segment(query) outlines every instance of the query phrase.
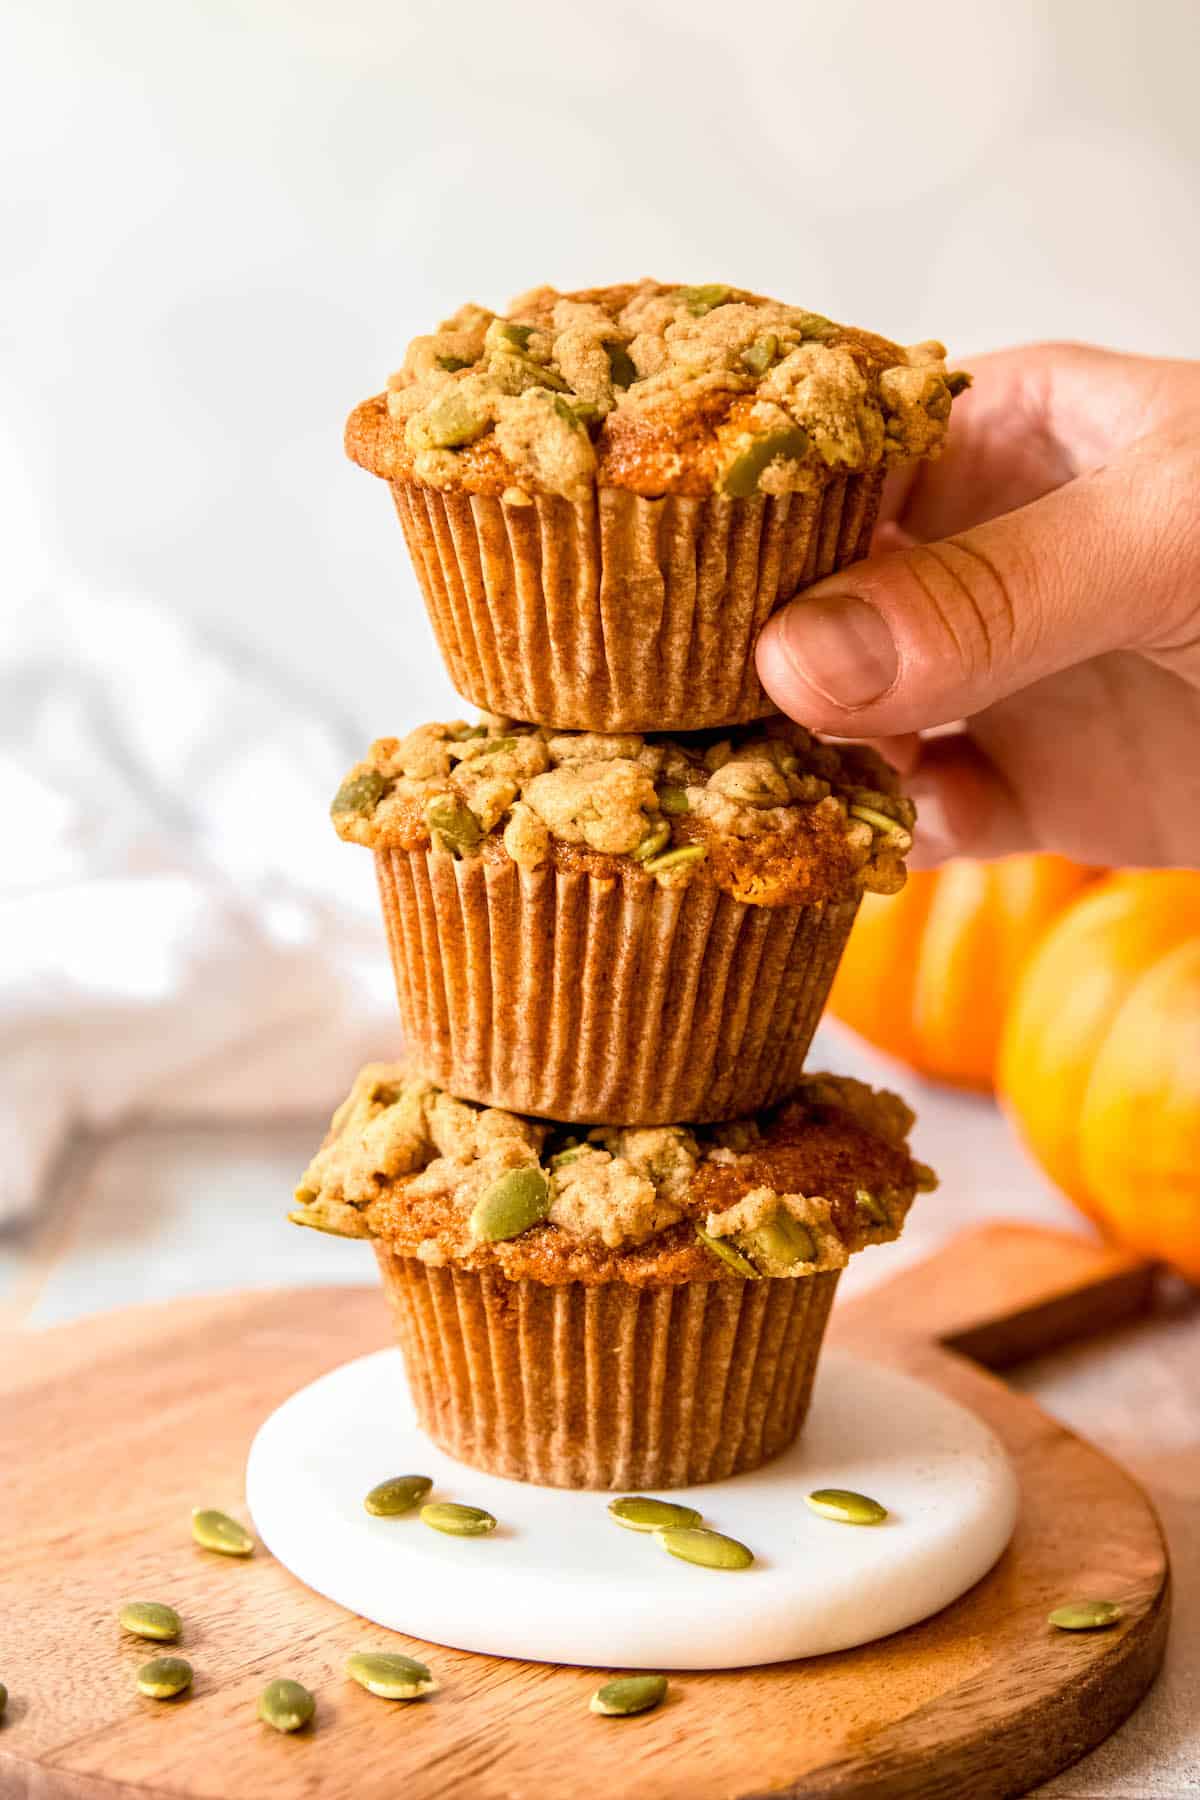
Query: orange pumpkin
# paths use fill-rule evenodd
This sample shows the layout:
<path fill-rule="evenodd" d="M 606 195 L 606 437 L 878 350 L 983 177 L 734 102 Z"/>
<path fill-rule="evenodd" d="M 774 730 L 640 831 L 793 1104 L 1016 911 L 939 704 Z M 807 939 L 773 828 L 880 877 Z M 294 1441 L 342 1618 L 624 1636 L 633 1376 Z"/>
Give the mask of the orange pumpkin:
<path fill-rule="evenodd" d="M 830 996 L 830 1011 L 869 1042 L 924 1073 L 961 1085 L 990 1089 L 1005 1012 L 1020 968 L 1045 929 L 1085 884 L 1095 879 L 1094 872 L 1055 856 L 1026 854 L 991 863 L 952 861 L 937 871 L 914 872 L 898 896 L 866 895 Z"/>
<path fill-rule="evenodd" d="M 1200 872 L 1168 871 L 1115 874 L 1078 899 L 1049 930 L 1026 967 L 1009 1013 L 997 1068 L 1000 1094 L 1035 1157 L 1069 1196 L 1117 1239 L 1200 1280 Z"/>

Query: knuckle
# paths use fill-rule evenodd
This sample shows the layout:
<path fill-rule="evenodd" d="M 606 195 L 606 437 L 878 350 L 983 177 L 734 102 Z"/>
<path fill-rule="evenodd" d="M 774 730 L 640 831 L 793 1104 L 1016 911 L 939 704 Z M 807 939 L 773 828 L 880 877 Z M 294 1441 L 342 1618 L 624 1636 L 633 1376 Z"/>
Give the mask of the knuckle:
<path fill-rule="evenodd" d="M 1036 629 L 1028 607 L 1019 610 L 1016 595 L 1028 591 L 1030 570 L 1022 569 L 1020 550 L 1008 544 L 1002 557 L 983 548 L 974 537 L 956 537 L 928 545 L 911 554 L 911 567 L 940 634 L 962 673 L 973 680 L 995 676 L 1027 649 Z"/>

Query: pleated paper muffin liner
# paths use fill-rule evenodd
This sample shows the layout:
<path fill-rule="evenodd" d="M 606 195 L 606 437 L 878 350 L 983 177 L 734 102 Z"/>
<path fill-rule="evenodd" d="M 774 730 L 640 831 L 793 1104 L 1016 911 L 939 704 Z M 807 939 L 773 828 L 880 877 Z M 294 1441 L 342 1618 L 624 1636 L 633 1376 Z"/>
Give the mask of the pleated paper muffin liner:
<path fill-rule="evenodd" d="M 754 1469 L 786 1449 L 797 1435 L 808 1408 L 820 1346 L 838 1279 L 837 1270 L 794 1279 L 734 1280 L 640 1289 L 623 1283 L 550 1285 L 423 1263 L 375 1245 L 419 1422 L 435 1443 L 455 1458 L 499 1476 L 561 1488 L 663 1489 L 707 1482 Z"/>
<path fill-rule="evenodd" d="M 646 498 L 608 487 L 581 503 L 543 495 L 515 505 L 501 498 L 440 491 L 411 482 L 392 482 L 392 492 L 439 645 L 455 688 L 478 707 L 525 721 L 598 732 L 695 730 L 751 721 L 775 711 L 756 677 L 753 656 L 757 636 L 771 613 L 805 586 L 866 554 L 879 505 L 882 468 L 859 474 L 828 474 L 822 488 L 810 493 L 736 500 L 723 496 Z"/>
<path fill-rule="evenodd" d="M 633 866 L 609 879 L 549 864 L 527 871 L 505 857 L 478 856 L 460 861 L 441 853 L 381 848 L 376 865 L 408 1060 L 422 1075 L 461 1098 L 569 1122 L 649 1125 L 742 1117 L 785 1098 L 797 1082 L 857 909 L 857 900 L 778 908 L 745 905 L 705 880 L 667 889 Z"/>

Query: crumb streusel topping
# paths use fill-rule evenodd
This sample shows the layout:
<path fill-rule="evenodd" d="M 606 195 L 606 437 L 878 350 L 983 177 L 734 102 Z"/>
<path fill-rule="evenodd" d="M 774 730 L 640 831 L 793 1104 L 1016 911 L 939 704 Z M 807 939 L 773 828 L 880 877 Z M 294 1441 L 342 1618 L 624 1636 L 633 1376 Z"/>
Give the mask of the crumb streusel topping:
<path fill-rule="evenodd" d="M 297 1189 L 293 1221 L 338 1235 L 374 1238 L 399 1254 L 546 1280 L 678 1280 L 799 1276 L 842 1268 L 856 1249 L 897 1237 L 915 1192 L 936 1185 L 930 1171 L 910 1157 L 906 1142 L 914 1116 L 900 1098 L 848 1078 L 816 1075 L 803 1079 L 795 1097 L 756 1120 L 686 1127 L 567 1127 L 456 1099 L 397 1063 L 364 1067 Z"/>
<path fill-rule="evenodd" d="M 825 745 L 788 719 L 685 737 L 561 732 L 489 716 L 473 727 L 460 721 L 422 725 L 402 739 L 381 738 L 345 778 L 331 809 L 340 836 L 373 848 L 436 849 L 459 858 L 498 853 L 531 871 L 566 854 L 625 859 L 667 887 L 707 878 L 745 903 L 779 906 L 846 897 L 866 889 L 887 894 L 902 888 L 915 813 L 888 764 L 866 747 Z"/>
<path fill-rule="evenodd" d="M 524 502 L 535 493 L 582 501 L 598 484 L 649 494 L 779 495 L 810 490 L 831 470 L 851 472 L 939 452 L 954 398 L 970 377 L 947 371 L 943 346 L 933 341 L 905 347 L 799 308 L 718 283 L 692 287 L 644 282 L 568 293 L 541 286 L 513 300 L 505 316 L 468 303 L 432 333 L 415 338 L 384 396 L 356 410 L 347 435 L 350 454 L 380 475 Z"/>

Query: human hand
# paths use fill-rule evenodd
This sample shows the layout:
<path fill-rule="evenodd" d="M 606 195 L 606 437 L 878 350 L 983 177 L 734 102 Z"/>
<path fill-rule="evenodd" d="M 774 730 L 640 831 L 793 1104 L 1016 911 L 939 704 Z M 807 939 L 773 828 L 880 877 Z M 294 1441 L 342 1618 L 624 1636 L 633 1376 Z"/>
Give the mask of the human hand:
<path fill-rule="evenodd" d="M 956 401 L 947 449 L 939 462 L 914 464 L 890 477 L 871 558 L 821 581 L 772 616 L 758 643 L 757 666 L 766 689 L 784 711 L 820 733 L 872 740 L 905 776 L 919 813 L 915 862 L 1044 848 L 1095 863 L 1200 865 L 1200 365 L 1052 344 L 1002 352 L 970 363 L 976 385 Z M 918 736 L 956 720 L 963 727 L 947 735 Z"/>

